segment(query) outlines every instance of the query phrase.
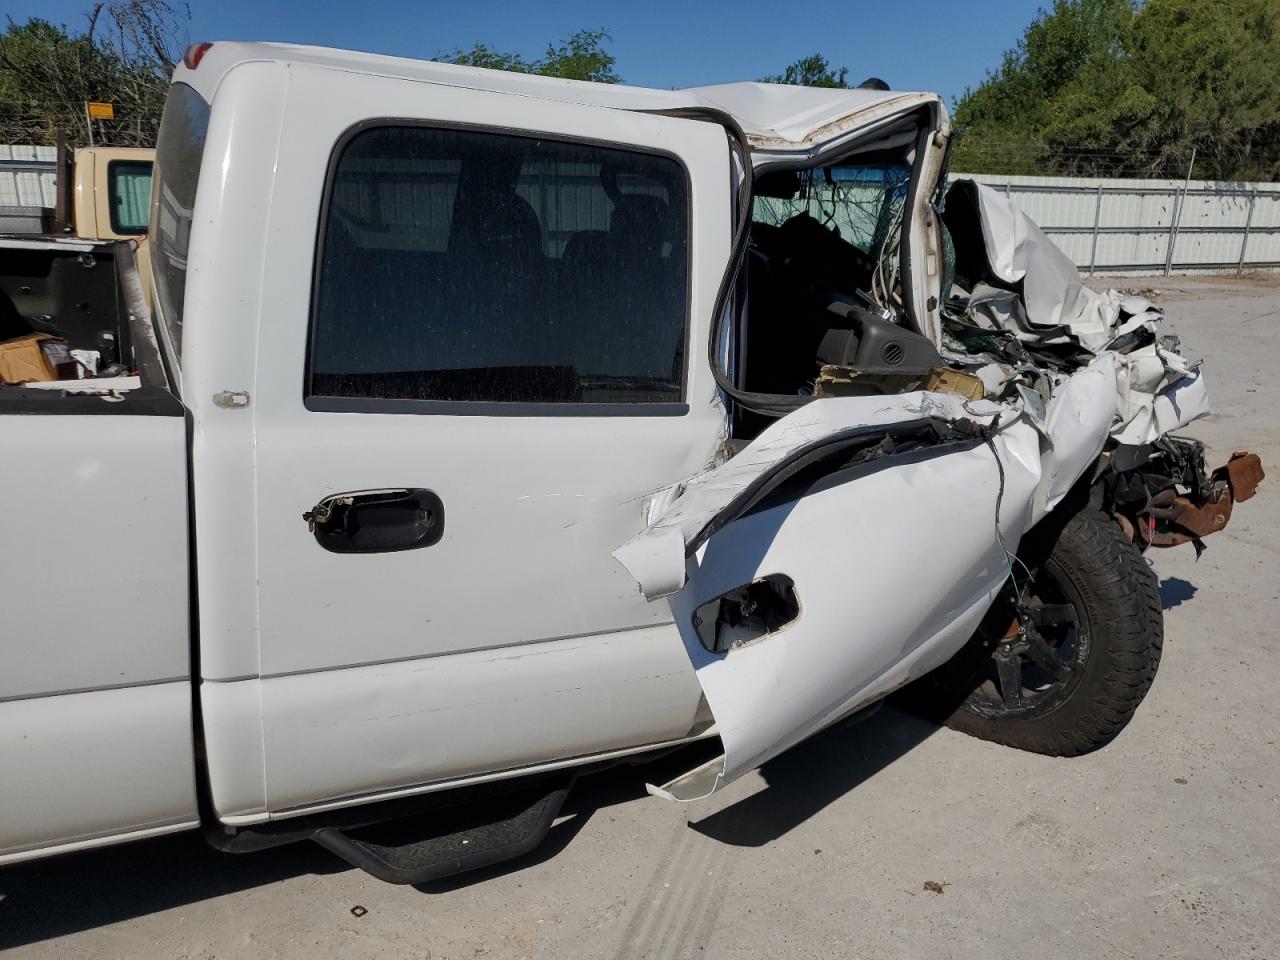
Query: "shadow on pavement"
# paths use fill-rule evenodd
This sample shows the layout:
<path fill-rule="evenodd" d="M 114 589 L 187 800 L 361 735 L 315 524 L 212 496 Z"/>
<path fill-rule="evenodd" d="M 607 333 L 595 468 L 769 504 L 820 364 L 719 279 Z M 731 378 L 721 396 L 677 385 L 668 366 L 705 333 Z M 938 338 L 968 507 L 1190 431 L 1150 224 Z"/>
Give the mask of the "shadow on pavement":
<path fill-rule="evenodd" d="M 255 854 L 224 854 L 211 849 L 197 832 L 190 832 L 6 867 L 0 875 L 0 950 L 45 940 L 130 919 L 303 875 L 332 873 L 351 868 L 312 843 L 297 844 Z"/>
<path fill-rule="evenodd" d="M 939 729 L 937 725 L 890 704 L 862 722 L 845 721 L 765 764 L 760 771 L 768 787 L 690 826 L 715 840 L 738 846 L 757 847 L 776 839 L 810 818 L 913 749 Z"/>
<path fill-rule="evenodd" d="M 308 840 L 253 853 L 229 854 L 211 849 L 197 832 L 185 833 L 0 868 L 0 951 L 111 924 L 309 874 L 332 874 L 356 869 Z M 553 827 L 542 844 L 527 856 L 416 888 L 425 893 L 437 893 L 468 886 L 551 859 L 563 851 L 598 809 L 645 797 L 645 781 L 664 780 L 706 759 L 714 744 L 696 744 L 643 764 L 621 765 L 579 780 L 564 806 L 565 817 Z M 446 833 L 451 827 L 448 810 L 431 813 L 433 830 Z"/>
<path fill-rule="evenodd" d="M 592 816 L 599 810 L 648 797 L 645 783 L 663 783 L 719 754 L 719 741 L 715 739 L 674 750 L 644 762 L 624 763 L 581 778 L 575 784 L 561 813 L 567 817 L 554 825 L 541 846 L 525 856 L 431 883 L 414 886 L 423 893 L 441 893 L 470 886 L 550 860 L 564 850 Z"/>
<path fill-rule="evenodd" d="M 1178 606 L 1190 599 L 1197 593 L 1197 589 L 1191 582 L 1174 577 L 1162 580 L 1159 584 L 1159 593 L 1163 610 L 1168 610 Z"/>
<path fill-rule="evenodd" d="M 310 841 L 244 854 L 215 852 L 195 831 L 7 867 L 0 872 L 0 950 L 55 938 L 306 875 L 338 873 L 355 869 Z M 920 743 L 938 727 L 890 705 L 859 724 L 845 721 L 761 768 L 768 788 L 690 826 L 711 837 L 733 845 L 757 846 L 788 832 Z M 662 783 L 720 753 L 717 739 L 679 749 L 644 763 L 620 765 L 580 779 L 566 801 L 563 818 L 553 827 L 543 844 L 525 857 L 415 888 L 424 893 L 441 893 L 477 884 L 554 858 L 565 849 L 597 810 L 646 797 L 645 782 Z M 442 810 L 433 828 L 446 829 Z"/>

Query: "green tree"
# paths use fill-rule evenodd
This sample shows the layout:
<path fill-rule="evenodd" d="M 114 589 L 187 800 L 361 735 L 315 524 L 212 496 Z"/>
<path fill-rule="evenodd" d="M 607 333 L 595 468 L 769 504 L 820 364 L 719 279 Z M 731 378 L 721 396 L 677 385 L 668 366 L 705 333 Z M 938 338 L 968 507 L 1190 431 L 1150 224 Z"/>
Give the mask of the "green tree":
<path fill-rule="evenodd" d="M 1280 0 L 1148 0 L 1133 20 L 1126 38 L 1123 63 L 1104 72 L 1090 66 L 1058 97 L 1044 130 L 1045 141 L 1056 150 L 1084 140 L 1109 153 L 1133 153 L 1138 173 L 1184 169 L 1194 148 L 1197 176 L 1227 179 L 1276 179 L 1280 174 Z"/>
<path fill-rule="evenodd" d="M 847 76 L 849 68 L 843 67 L 834 70 L 827 59 L 819 53 L 802 58 L 787 66 L 782 74 L 762 77 L 760 82 L 829 88 L 848 88 Z"/>
<path fill-rule="evenodd" d="M 1119 0 L 1056 0 L 1052 10 L 1040 13 L 1016 48 L 1006 54 L 1000 68 L 975 90 L 968 90 L 956 102 L 955 119 L 960 134 L 954 168 L 985 172 L 1147 176 L 1182 175 L 1194 149 L 1196 176 L 1214 178 L 1280 178 L 1280 0 Z"/>
<path fill-rule="evenodd" d="M 1045 172 L 1043 133 L 1053 109 L 1053 101 L 1088 64 L 1101 71 L 1120 62 L 1123 38 L 1134 13 L 1134 0 L 1055 0 L 1051 10 L 1039 12 L 1015 48 L 1006 52 L 999 67 L 976 89 L 967 89 L 955 104 L 955 125 L 960 132 L 953 164 L 956 168 L 975 172 L 1030 173 Z"/>
<path fill-rule="evenodd" d="M 550 43 L 543 58 L 527 61 L 520 53 L 496 50 L 483 43 L 478 43 L 468 50 L 458 48 L 439 58 L 448 62 L 471 66 L 554 77 L 615 84 L 621 79 L 614 70 L 615 57 L 604 48 L 603 43 L 611 38 L 605 30 L 579 30 L 558 45 Z"/>
<path fill-rule="evenodd" d="M 21 25 L 10 20 L 0 39 L 0 142 L 51 143 L 61 132 L 73 146 L 89 142 L 89 123 L 84 108 L 86 99 L 113 103 L 117 115 L 114 121 L 94 121 L 95 138 L 118 145 L 153 145 L 169 77 L 185 41 L 186 7 L 170 0 L 116 0 L 96 4 L 85 14 L 85 28 L 78 31 L 34 17 Z"/>

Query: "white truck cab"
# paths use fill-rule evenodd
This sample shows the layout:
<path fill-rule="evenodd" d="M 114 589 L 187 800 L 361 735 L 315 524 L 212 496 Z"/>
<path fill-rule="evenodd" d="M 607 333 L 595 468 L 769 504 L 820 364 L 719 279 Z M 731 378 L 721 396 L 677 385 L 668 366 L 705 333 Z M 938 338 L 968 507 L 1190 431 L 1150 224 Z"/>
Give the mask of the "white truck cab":
<path fill-rule="evenodd" d="M 691 800 L 974 647 L 992 660 L 961 712 L 1045 752 L 1080 752 L 1119 732 L 1078 720 L 1078 750 L 1033 741 L 1060 702 L 1079 702 L 1087 658 L 1111 655 L 1066 586 L 1009 585 L 1026 533 L 1077 500 L 1080 478 L 1118 556 L 1135 556 L 1190 516 L 1148 515 L 1101 486 L 1115 450 L 1152 444 L 1203 409 L 1200 375 L 1156 339 L 1152 306 L 1082 290 L 1019 214 L 978 189 L 942 204 L 949 123 L 934 94 L 735 85 L 667 91 L 573 82 L 291 45 L 216 43 L 194 47 L 173 77 L 154 169 L 154 313 L 132 312 L 137 389 L 0 389 L 1 497 L 11 513 L 0 581 L 0 863 L 203 825 L 214 843 L 233 851 L 311 837 L 379 876 L 417 882 L 511 856 L 538 842 L 576 770 L 697 739 L 717 741 L 713 757 L 653 793 Z M 477 841 L 465 856 L 439 837 L 409 851 L 362 840 L 356 825 L 474 796 L 487 783 L 527 793 L 510 821 L 519 839 Z M 1196 490 L 1159 450 L 1124 474 L 1197 508 L 1244 498 L 1249 463 Z M 1158 619 L 1135 657 L 1158 653 Z"/>

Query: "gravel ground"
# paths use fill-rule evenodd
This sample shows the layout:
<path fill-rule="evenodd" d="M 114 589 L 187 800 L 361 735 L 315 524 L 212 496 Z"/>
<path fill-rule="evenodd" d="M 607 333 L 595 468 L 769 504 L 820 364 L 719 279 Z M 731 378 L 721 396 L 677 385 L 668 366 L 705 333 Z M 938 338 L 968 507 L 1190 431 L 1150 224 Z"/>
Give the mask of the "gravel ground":
<path fill-rule="evenodd" d="M 663 770 L 620 768 L 582 781 L 544 847 L 519 863 L 422 890 L 383 885 L 309 844 L 238 857 L 214 853 L 190 834 L 0 870 L 0 945 L 16 958 L 408 957 L 412 958 L 871 957 L 1280 957 L 1280 754 L 1272 711 L 1280 684 L 1278 544 L 1280 521 L 1280 277 L 1236 279 L 1116 280 L 1129 288 L 1156 289 L 1188 354 L 1205 357 L 1216 414 L 1188 431 L 1209 441 L 1215 465 L 1235 449 L 1254 449 L 1275 474 L 1197 563 L 1189 546 L 1155 555 L 1166 616 L 1166 653 L 1152 691 L 1127 730 L 1111 745 L 1082 759 L 1059 760 L 1013 751 L 932 726 L 888 706 L 863 724 L 828 731 L 704 802 L 683 806 L 644 796 L 642 784 Z"/>

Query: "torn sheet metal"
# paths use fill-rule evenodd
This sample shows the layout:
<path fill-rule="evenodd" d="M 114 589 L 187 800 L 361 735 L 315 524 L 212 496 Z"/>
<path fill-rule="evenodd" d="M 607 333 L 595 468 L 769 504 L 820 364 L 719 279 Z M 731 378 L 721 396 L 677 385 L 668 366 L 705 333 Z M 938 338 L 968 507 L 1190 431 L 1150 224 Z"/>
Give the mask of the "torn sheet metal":
<path fill-rule="evenodd" d="M 1158 333 L 1163 316 L 1147 301 L 1112 291 L 1099 295 L 1084 286 L 1074 266 L 1021 211 L 991 189 L 969 182 L 950 192 L 947 202 L 972 203 L 982 235 L 955 239 L 986 248 L 962 316 L 949 304 L 953 336 L 941 344 L 951 364 L 987 395 L 979 401 L 945 392 L 823 397 L 774 422 L 731 460 L 654 496 L 645 529 L 614 552 L 650 600 L 666 598 L 717 725 L 725 754 L 651 792 L 679 800 L 700 798 L 844 715 L 945 662 L 965 643 L 1012 569 L 1013 555 L 1024 532 L 1054 509 L 1115 444 L 1147 444 L 1209 411 L 1201 373 Z M 1161 501 L 1194 534 L 1223 524 L 1231 506 L 1227 499 Z M 1236 469 L 1248 487 L 1247 464 Z"/>
<path fill-rule="evenodd" d="M 734 502 L 799 454 L 842 439 L 855 440 L 878 428 L 936 418 L 949 421 L 962 420 L 990 427 L 1004 408 L 984 401 L 972 405 L 953 395 L 918 392 L 894 396 L 816 400 L 790 415 L 778 420 L 726 464 L 693 478 L 656 496 L 660 516 L 651 509 L 649 527 L 616 550 L 613 554 L 637 580 L 644 595 L 651 600 L 674 593 L 685 584 L 685 561 L 687 552 L 699 545 L 694 541 Z"/>
<path fill-rule="evenodd" d="M 688 583 L 668 601 L 716 722 L 724 755 L 650 792 L 672 799 L 697 800 L 843 716 L 944 662 L 967 640 L 1009 572 L 997 525 L 1015 543 L 1029 521 L 1027 509 L 1038 480 L 1038 434 L 1023 420 L 985 440 L 906 452 L 832 485 L 817 482 L 799 499 L 784 500 L 734 520 L 701 544 L 687 561 Z M 708 600 L 771 575 L 784 574 L 793 587 L 800 614 L 777 631 L 720 652 L 708 647 L 694 618 Z M 681 522 L 668 526 L 666 536 L 677 537 L 703 519 L 697 508 L 710 502 L 707 495 L 689 494 Z M 706 490 L 733 489 L 716 478 Z M 864 399 L 831 401 L 855 407 Z"/>
<path fill-rule="evenodd" d="M 917 392 L 900 395 L 820 399 L 775 422 L 733 459 L 655 496 L 646 529 L 614 552 L 650 599 L 667 598 L 725 746 L 724 755 L 652 791 L 669 799 L 699 799 L 860 706 L 939 666 L 963 645 L 1007 576 L 1021 535 L 1053 508 L 1096 461 L 1120 408 L 1118 356 L 1108 351 L 1062 381 L 1048 402 L 1024 386 L 1010 402 L 970 401 L 952 394 Z M 783 577 L 793 587 L 800 614 L 775 631 L 724 648 L 706 644 L 707 626 L 694 620 L 716 598 L 768 577 Z M 934 442 L 922 442 L 922 425 L 933 425 Z M 855 451 L 853 466 L 841 466 L 844 451 Z M 818 465 L 818 478 L 802 473 Z"/>
<path fill-rule="evenodd" d="M 980 327 L 1012 334 L 1037 357 L 1037 351 L 1051 351 L 1061 358 L 1055 378 L 1104 354 L 1115 356 L 1118 399 L 1117 418 L 1109 434 L 1121 443 L 1145 444 L 1210 412 L 1206 392 L 1199 368 L 1176 352 L 1176 342 L 1159 337 L 1163 314 L 1147 300 L 1114 290 L 1098 293 L 1085 286 L 1075 265 L 1032 220 L 1003 194 L 981 183 L 958 180 L 948 192 L 948 204 L 970 204 L 975 208 L 990 277 L 975 286 L 968 301 L 967 319 Z M 955 238 L 956 242 L 977 242 L 979 237 Z"/>
<path fill-rule="evenodd" d="M 1115 354 L 1106 353 L 1094 360 L 1089 366 L 1068 378 L 1051 400 L 1044 423 L 1044 435 L 1049 447 L 1043 459 L 1043 476 L 1035 504 L 1035 516 L 1037 520 L 1058 505 L 1102 451 L 1117 413 L 1117 366 Z"/>
<path fill-rule="evenodd" d="M 1074 264 L 1021 209 L 1014 205 L 1000 192 L 974 181 L 959 181 L 950 189 L 949 200 L 968 190 L 973 192 L 980 216 L 987 259 L 994 277 L 1010 286 L 1019 285 L 1021 313 L 1032 330 L 1049 331 L 1066 326 L 1072 336 L 1090 349 L 1100 350 L 1110 338 L 1115 313 L 1109 301 L 1085 287 Z"/>
<path fill-rule="evenodd" d="M 966 641 L 1010 570 L 1010 555 L 1023 534 L 1091 465 L 1116 409 L 1114 362 L 1102 359 L 1071 379 L 1061 396 L 1029 412 L 1021 402 L 1001 404 L 933 393 L 821 399 L 776 422 L 732 460 L 659 496 L 661 507 L 648 528 L 615 552 L 651 600 L 666 596 L 724 743 L 725 755 L 653 791 L 674 799 L 696 800 L 837 719 L 946 661 Z M 776 631 L 721 649 L 707 643 L 707 625 L 694 620 L 715 598 L 771 576 L 784 578 L 793 587 L 800 614 Z M 846 467 L 839 452 L 889 440 Z M 835 464 L 816 478 L 804 472 L 835 451 Z M 924 424 L 933 425 L 935 442 L 920 441 Z"/>

